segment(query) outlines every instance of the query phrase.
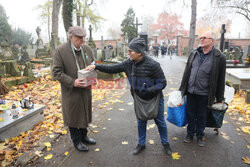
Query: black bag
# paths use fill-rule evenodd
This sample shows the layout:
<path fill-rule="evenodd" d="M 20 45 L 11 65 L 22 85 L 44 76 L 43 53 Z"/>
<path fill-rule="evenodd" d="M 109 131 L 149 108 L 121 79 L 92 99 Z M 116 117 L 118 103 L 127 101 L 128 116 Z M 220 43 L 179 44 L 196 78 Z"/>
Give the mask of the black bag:
<path fill-rule="evenodd" d="M 223 123 L 224 115 L 228 107 L 228 104 L 227 103 L 223 103 L 227 105 L 226 108 L 222 109 L 219 109 L 209 108 L 207 112 L 207 118 L 206 127 L 217 128 L 221 128 L 221 127 Z"/>
<path fill-rule="evenodd" d="M 145 100 L 141 98 L 134 92 L 133 94 L 134 102 L 134 108 L 137 119 L 142 120 L 150 120 L 156 118 L 158 114 L 158 110 L 161 97 L 161 93 L 159 93 L 151 99 L 147 100 Z"/>

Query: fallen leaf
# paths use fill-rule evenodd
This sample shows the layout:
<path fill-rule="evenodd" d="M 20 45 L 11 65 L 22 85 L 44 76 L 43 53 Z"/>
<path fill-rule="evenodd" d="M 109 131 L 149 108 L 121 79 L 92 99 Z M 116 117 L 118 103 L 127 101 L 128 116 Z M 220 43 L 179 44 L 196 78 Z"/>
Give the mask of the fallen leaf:
<path fill-rule="evenodd" d="M 99 133 L 99 131 L 97 130 L 93 130 L 93 133 Z"/>
<path fill-rule="evenodd" d="M 247 164 L 250 164 L 250 158 L 246 157 L 247 158 L 242 157 L 242 161 Z"/>
<path fill-rule="evenodd" d="M 46 160 L 48 160 L 52 158 L 53 156 L 53 154 L 49 154 L 43 158 Z"/>
<path fill-rule="evenodd" d="M 45 142 L 44 145 L 48 147 L 51 147 L 51 143 L 49 142 Z"/>
<path fill-rule="evenodd" d="M 56 135 L 52 134 L 48 136 L 51 138 L 54 138 L 55 136 Z"/>
<path fill-rule="evenodd" d="M 246 149 L 250 149 L 250 145 L 245 146 L 248 148 Z"/>
<path fill-rule="evenodd" d="M 100 150 L 101 149 L 97 148 L 96 147 L 95 152 L 99 152 Z"/>
<path fill-rule="evenodd" d="M 63 154 L 66 156 L 70 153 L 68 151 Z"/>
<path fill-rule="evenodd" d="M 250 134 L 250 126 L 244 126 L 240 128 L 242 129 L 241 130 L 245 133 L 246 133 Z"/>
<path fill-rule="evenodd" d="M 223 120 L 223 124 L 227 124 L 228 122 L 229 121 Z"/>
<path fill-rule="evenodd" d="M 172 153 L 172 156 L 173 160 L 179 160 L 181 156 L 181 155 L 178 154 L 178 152 L 174 152 L 176 153 Z"/>
<path fill-rule="evenodd" d="M 154 144 L 154 140 L 151 139 L 147 142 L 152 145 Z"/>
<path fill-rule="evenodd" d="M 126 104 L 131 105 L 134 104 L 132 103 L 134 102 L 130 102 Z"/>
<path fill-rule="evenodd" d="M 108 120 L 111 120 L 111 118 L 108 118 Z"/>
<path fill-rule="evenodd" d="M 173 137 L 172 139 L 173 141 L 177 141 L 179 139 L 177 137 Z"/>
<path fill-rule="evenodd" d="M 47 151 L 50 151 L 51 149 L 51 147 L 47 147 Z"/>
<path fill-rule="evenodd" d="M 43 156 L 42 151 L 35 151 L 35 154 L 40 157 L 42 157 Z"/>
<path fill-rule="evenodd" d="M 104 130 L 106 130 L 106 127 L 101 128 Z"/>
<path fill-rule="evenodd" d="M 0 118 L 0 122 L 4 122 L 4 120 L 1 116 Z"/>
<path fill-rule="evenodd" d="M 124 109 L 123 108 L 119 108 L 120 111 L 124 111 Z"/>
<path fill-rule="evenodd" d="M 60 133 L 63 134 L 67 134 L 67 130 L 64 130 Z"/>
<path fill-rule="evenodd" d="M 122 145 L 127 145 L 129 143 L 126 141 L 122 141 Z"/>

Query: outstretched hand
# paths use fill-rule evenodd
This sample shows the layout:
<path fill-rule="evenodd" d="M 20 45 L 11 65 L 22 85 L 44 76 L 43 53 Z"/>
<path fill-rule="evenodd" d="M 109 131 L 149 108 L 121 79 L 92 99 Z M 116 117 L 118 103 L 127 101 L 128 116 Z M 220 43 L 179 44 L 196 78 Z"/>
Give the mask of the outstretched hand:
<path fill-rule="evenodd" d="M 88 66 L 83 70 L 91 71 L 94 70 L 96 66 L 94 65 L 90 65 Z"/>

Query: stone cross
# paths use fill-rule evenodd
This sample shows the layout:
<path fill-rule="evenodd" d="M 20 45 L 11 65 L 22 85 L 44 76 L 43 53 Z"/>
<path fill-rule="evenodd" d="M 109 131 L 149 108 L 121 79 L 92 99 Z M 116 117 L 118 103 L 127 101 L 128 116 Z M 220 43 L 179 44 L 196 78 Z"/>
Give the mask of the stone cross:
<path fill-rule="evenodd" d="M 136 25 L 135 23 L 136 27 L 136 38 L 138 35 L 138 26 L 141 25 L 142 25 L 142 23 L 138 23 L 138 18 L 136 16 Z"/>

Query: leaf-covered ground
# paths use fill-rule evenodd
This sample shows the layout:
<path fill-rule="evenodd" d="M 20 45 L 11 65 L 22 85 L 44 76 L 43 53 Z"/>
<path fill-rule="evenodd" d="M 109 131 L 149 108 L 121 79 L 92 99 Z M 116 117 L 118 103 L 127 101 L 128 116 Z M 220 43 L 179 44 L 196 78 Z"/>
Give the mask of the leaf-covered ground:
<path fill-rule="evenodd" d="M 31 97 L 31 99 L 35 104 L 39 104 L 46 105 L 44 112 L 44 121 L 37 124 L 30 130 L 26 132 L 22 132 L 19 136 L 11 138 L 12 139 L 6 139 L 5 142 L 0 143 L 0 166 L 5 166 L 10 164 L 16 159 L 21 156 L 24 152 L 38 146 L 39 139 L 43 136 L 53 137 L 53 133 L 67 134 L 67 131 L 61 129 L 64 127 L 63 122 L 61 108 L 61 94 L 60 85 L 58 81 L 52 81 L 50 74 L 45 76 L 34 81 L 34 82 L 14 87 L 12 89 L 8 94 L 2 98 L 6 100 L 19 101 L 23 98 L 27 97 Z M 99 80 L 98 83 L 92 91 L 92 97 L 93 102 L 97 101 L 101 101 L 107 97 L 110 93 L 114 96 L 109 101 L 104 104 L 98 103 L 96 107 L 103 108 L 107 106 L 116 102 L 123 102 L 119 98 L 121 97 L 115 89 L 124 88 L 120 87 L 120 83 L 125 81 L 121 80 L 120 82 Z M 46 159 L 50 159 L 53 155 L 43 157 Z M 0 118 L 0 122 L 4 122 L 4 118 Z M 38 156 L 43 154 L 40 152 L 36 152 Z M 47 150 L 52 147 L 47 145 Z M 9 103 L 9 107 L 13 104 Z"/>

